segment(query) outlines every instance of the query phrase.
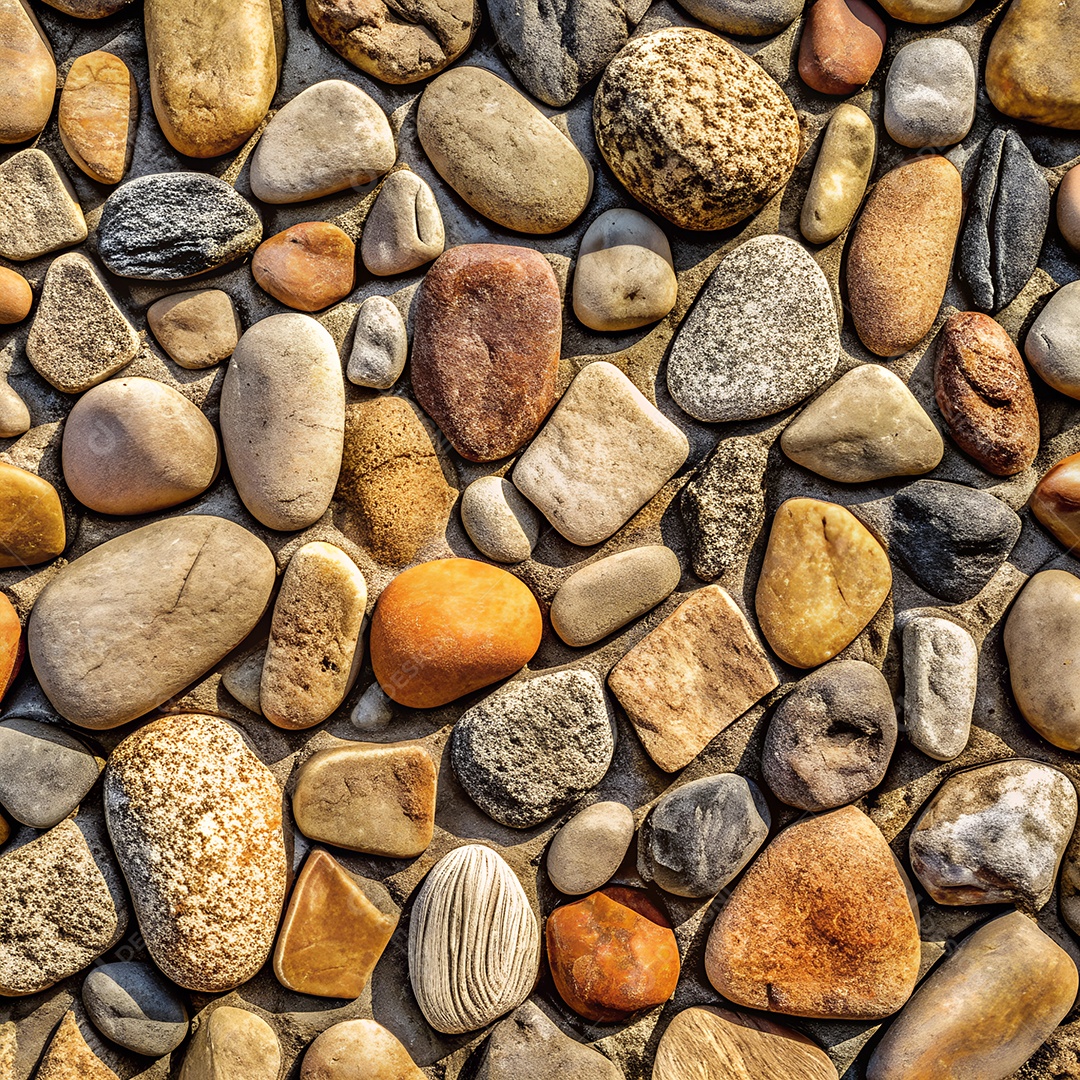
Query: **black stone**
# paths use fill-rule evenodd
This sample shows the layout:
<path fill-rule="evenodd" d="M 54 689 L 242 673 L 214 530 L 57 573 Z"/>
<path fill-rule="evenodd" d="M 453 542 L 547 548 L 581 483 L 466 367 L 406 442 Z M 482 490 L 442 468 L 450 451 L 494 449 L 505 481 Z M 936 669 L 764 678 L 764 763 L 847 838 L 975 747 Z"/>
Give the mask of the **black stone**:
<path fill-rule="evenodd" d="M 110 1040 L 136 1053 L 153 1057 L 161 1057 L 179 1046 L 188 1033 L 188 1013 L 183 1001 L 173 985 L 147 963 L 119 962 L 96 967 L 85 979 L 82 988 L 82 1000 L 90 1019 L 97 1029 Z"/>

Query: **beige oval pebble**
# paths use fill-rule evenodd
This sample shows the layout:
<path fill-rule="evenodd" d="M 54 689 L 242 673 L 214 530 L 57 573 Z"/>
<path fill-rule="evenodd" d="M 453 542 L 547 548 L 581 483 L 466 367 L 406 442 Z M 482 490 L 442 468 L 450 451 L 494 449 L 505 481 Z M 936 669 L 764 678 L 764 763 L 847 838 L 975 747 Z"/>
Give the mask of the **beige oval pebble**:
<path fill-rule="evenodd" d="M 354 1019 L 335 1024 L 318 1036 L 305 1052 L 299 1080 L 426 1080 L 426 1074 L 415 1065 L 407 1050 L 392 1033 L 372 1019 Z"/>
<path fill-rule="evenodd" d="M 58 120 L 61 139 L 69 155 L 78 167 L 94 180 L 107 184 L 119 184 L 131 160 L 138 116 L 138 89 L 131 72 L 119 57 L 103 50 L 78 56 L 67 74 L 60 100 Z"/>
<path fill-rule="evenodd" d="M 946 22 L 962 14 L 973 5 L 974 0 L 882 0 L 881 5 L 888 14 L 901 21 L 918 24 L 933 24 Z"/>
<path fill-rule="evenodd" d="M 461 507 L 462 524 L 475 546 L 484 554 L 498 562 L 509 564 L 519 563 L 529 558 L 539 538 L 540 530 L 540 519 L 536 510 L 507 479 L 496 476 L 484 476 L 471 483 L 462 494 Z"/>
<path fill-rule="evenodd" d="M 31 418 L 27 405 L 14 389 L 5 381 L 0 381 L 0 438 L 13 438 L 25 433 L 31 428 Z"/>
<path fill-rule="evenodd" d="M 281 1063 L 281 1053 L 278 1038 L 268 1023 L 259 1016 L 246 1010 L 228 1006 L 220 1006 L 201 1020 L 187 1050 L 178 1080 L 277 1080 Z"/>
<path fill-rule="evenodd" d="M 438 257 L 444 251 L 445 235 L 443 220 L 433 192 L 423 178 L 403 168 L 387 177 L 364 224 L 361 240 L 361 259 L 370 273 L 381 276 L 404 273 Z"/>
<path fill-rule="evenodd" d="M 618 870 L 634 836 L 634 818 L 629 808 L 622 803 L 606 801 L 593 804 L 575 815 L 556 833 L 546 856 L 546 869 L 552 884 L 561 892 L 568 895 L 583 895 L 602 888 Z"/>
<path fill-rule="evenodd" d="M 853 105 L 844 103 L 838 107 L 829 122 L 802 207 L 800 225 L 801 234 L 811 243 L 825 244 L 839 236 L 852 221 L 862 201 L 874 162 L 876 137 L 872 121 L 864 111 Z"/>
<path fill-rule="evenodd" d="M 154 303 L 147 311 L 147 321 L 155 337 L 174 362 L 186 369 L 197 370 L 216 365 L 231 355 L 242 332 L 241 323 L 229 294 L 219 289 L 205 289 L 171 295 Z"/>
<path fill-rule="evenodd" d="M 0 144 L 16 144 L 34 137 L 43 129 L 50 116 L 56 91 L 57 73 L 51 47 L 27 0 L 0 0 Z"/>

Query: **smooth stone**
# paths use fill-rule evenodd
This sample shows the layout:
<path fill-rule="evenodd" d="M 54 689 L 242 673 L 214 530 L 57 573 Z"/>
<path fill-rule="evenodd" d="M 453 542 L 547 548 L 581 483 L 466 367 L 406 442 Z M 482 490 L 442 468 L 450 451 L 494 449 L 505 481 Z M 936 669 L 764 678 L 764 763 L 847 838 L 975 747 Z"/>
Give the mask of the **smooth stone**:
<path fill-rule="evenodd" d="M 610 537 L 653 497 L 684 463 L 690 448 L 685 434 L 652 405 L 623 372 L 605 360 L 588 363 L 576 376 L 540 432 L 517 461 L 512 474 L 513 484 L 536 506 L 558 532 L 575 545 L 592 546 Z"/>
<path fill-rule="evenodd" d="M 945 294 L 962 213 L 962 192 L 959 172 L 947 159 L 931 154 L 897 166 L 877 181 L 862 211 L 849 246 L 846 277 L 851 315 L 860 340 L 871 352 L 884 357 L 897 356 L 914 348 L 932 328 Z"/>
<path fill-rule="evenodd" d="M 464 66 L 445 72 L 429 83 L 420 100 L 416 121 L 417 135 L 429 160 L 445 182 L 474 210 L 505 228 L 536 235 L 547 235 L 565 229 L 581 215 L 592 194 L 592 174 L 587 161 L 575 145 L 523 95 L 493 73 L 480 67 Z"/>
<path fill-rule="evenodd" d="M 507 479 L 496 476 L 483 476 L 472 482 L 462 494 L 460 510 L 463 525 L 470 539 L 480 552 L 495 561 L 507 564 L 519 563 L 529 558 L 540 536 L 540 515 Z"/>
<path fill-rule="evenodd" d="M 799 75 L 807 85 L 821 93 L 843 95 L 854 93 L 868 82 L 878 67 L 886 41 L 886 25 L 875 10 L 861 0 L 815 0 L 806 17 L 800 41 L 798 64 Z"/>
<path fill-rule="evenodd" d="M 0 846 L 7 842 L 10 836 L 10 827 L 8 822 L 0 814 Z M 3 1043 L 0 1041 L 0 1049 L 3 1049 Z M 3 1058 L 0 1056 L 0 1064 L 3 1064 Z M 0 1028 L 0 1035 L 2 1035 L 2 1028 Z M 3 1073 L 0 1073 L 0 1077 L 2 1077 Z M 5 1076 L 4 1080 L 8 1080 Z"/>
<path fill-rule="evenodd" d="M 592 222 L 582 238 L 574 273 L 572 298 L 575 316 L 588 328 L 601 331 L 620 331 L 638 328 L 657 321 L 669 313 L 675 305 L 678 289 L 669 242 L 662 230 L 643 214 L 630 209 L 620 208 L 604 212 Z"/>
<path fill-rule="evenodd" d="M 0 257 L 20 262 L 32 260 L 57 250 L 79 244 L 87 238 L 87 227 L 79 201 L 68 179 L 45 153 L 35 148 L 28 148 L 11 156 L 0 165 Z"/>
<path fill-rule="evenodd" d="M 547 918 L 546 937 L 548 961 L 555 986 L 566 1005 L 585 1019 L 605 1023 L 627 1021 L 635 1014 L 662 1004 L 673 996 L 681 970 L 677 941 L 665 914 L 643 890 L 611 886 L 555 909 Z"/>
<path fill-rule="evenodd" d="M 599 784 L 607 772 L 615 751 L 615 722 L 599 680 L 591 671 L 566 670 L 508 684 L 464 713 L 454 725 L 450 746 L 450 758 L 458 783 L 483 812 L 499 823 L 515 828 L 530 828 L 543 822 Z"/>
<path fill-rule="evenodd" d="M 0 568 L 25 567 L 49 561 L 63 552 L 66 542 L 64 515 L 58 494 L 52 484 L 35 474 L 4 462 L 0 462 L 0 504 L 5 508 L 0 524 Z"/>
<path fill-rule="evenodd" d="M 21 823 L 40 830 L 52 828 L 71 814 L 94 785 L 105 764 L 86 745 L 58 726 L 16 716 L 0 723 L 0 803 L 10 816 Z"/>
<path fill-rule="evenodd" d="M 540 935 L 536 919 L 522 886 L 508 864 L 493 849 L 477 844 L 465 844 L 444 855 L 429 872 L 417 894 L 410 922 L 408 954 L 410 984 L 429 1026 L 447 1035 L 479 1030 L 522 1004 L 536 983 L 540 957 Z"/>
<path fill-rule="evenodd" d="M 527 248 L 494 244 L 457 245 L 440 257 L 424 277 L 415 306 L 411 377 L 417 403 L 431 416 L 457 452 L 471 462 L 495 461 L 515 453 L 535 434 L 556 401 L 562 326 L 562 305 L 556 278 L 549 262 L 538 252 Z"/>
<path fill-rule="evenodd" d="M 666 772 L 678 771 L 696 757 L 712 739 L 778 685 L 778 679 L 753 629 L 729 594 L 719 586 L 711 584 L 693 593 L 613 667 L 607 683 L 623 708 L 651 759 Z"/>
<path fill-rule="evenodd" d="M 252 274 L 260 288 L 285 305 L 304 312 L 319 311 L 345 298 L 352 290 L 355 279 L 355 245 L 346 233 L 335 225 L 325 222 L 316 221 L 298 223 L 262 242 L 253 255 L 251 265 Z"/>
<path fill-rule="evenodd" d="M 882 0 L 882 6 L 889 15 L 901 21 L 922 25 L 943 23 L 959 16 L 971 7 L 975 0 Z"/>
<path fill-rule="evenodd" d="M 547 852 L 545 866 L 549 880 L 561 892 L 568 895 L 583 895 L 602 888 L 620 868 L 634 835 L 634 817 L 630 809 L 621 802 L 604 801 L 593 804 L 578 812 L 558 830 Z"/>
<path fill-rule="evenodd" d="M 781 660 L 800 668 L 813 668 L 834 657 L 857 637 L 881 607 L 890 591 L 892 579 L 888 556 L 873 535 L 846 509 L 836 504 L 798 497 L 784 502 L 775 514 L 755 596 L 755 608 L 763 635 Z"/>
<path fill-rule="evenodd" d="M 273 0 L 147 0 L 143 14 L 153 108 L 164 136 L 180 154 L 198 158 L 212 158 L 237 149 L 253 134 L 264 118 L 276 90 L 284 45 L 284 22 L 276 15 Z"/>
<path fill-rule="evenodd" d="M 113 379 L 94 387 L 77 400 L 64 425 L 62 451 L 64 479 L 75 498 L 98 513 L 122 515 L 144 514 L 171 507 L 201 495 L 217 477 L 220 457 L 216 430 L 203 413 L 176 389 L 151 379 L 137 377 Z"/>
<path fill-rule="evenodd" d="M 151 523 L 109 540 L 68 564 L 47 584 L 34 605 L 28 626 L 28 652 L 40 685 L 58 712 L 70 722 L 92 729 L 110 729 L 144 715 L 198 679 L 237 646 L 257 624 L 265 609 L 275 582 L 275 562 L 267 546 L 239 525 L 214 516 L 186 515 Z"/>
<path fill-rule="evenodd" d="M 299 1080 L 425 1080 L 427 1074 L 416 1066 L 408 1051 L 391 1032 L 373 1020 L 357 1019 L 337 1023 L 320 1034 L 305 1050 Z"/>
<path fill-rule="evenodd" d="M 804 0 L 679 0 L 679 4 L 695 18 L 724 34 L 752 37 L 776 35 L 802 13 Z"/>
<path fill-rule="evenodd" d="M 879 1019 L 896 1012 L 910 997 L 919 972 L 921 950 L 917 918 L 901 870 L 877 826 L 857 808 L 849 806 L 790 825 L 774 839 L 743 875 L 712 927 L 706 947 L 705 968 L 711 985 L 737 1005 L 792 1015 L 836 1020 Z"/>
<path fill-rule="evenodd" d="M 407 169 L 400 169 L 387 176 L 380 188 L 374 205 L 364 222 L 361 238 L 361 257 L 366 270 L 377 276 L 388 276 L 408 272 L 436 258 L 443 253 L 445 242 L 444 224 L 437 201 L 429 185 L 417 174 Z"/>
<path fill-rule="evenodd" d="M 265 644 L 246 653 L 237 661 L 229 665 L 222 673 L 222 684 L 231 696 L 256 715 L 261 715 L 260 686 L 266 650 Z"/>
<path fill-rule="evenodd" d="M 259 696 L 261 713 L 272 723 L 287 730 L 305 729 L 324 721 L 340 706 L 355 679 L 363 653 L 360 639 L 367 600 L 365 576 L 345 552 L 331 544 L 315 541 L 300 547 L 292 556 L 285 571 L 275 603 L 261 679 Z"/>
<path fill-rule="evenodd" d="M 189 1028 L 187 1008 L 175 987 L 150 964 L 133 962 L 115 962 L 95 967 L 86 977 L 81 988 L 81 999 L 91 1021 L 100 1032 L 112 1041 L 136 1053 L 151 1057 L 160 1057 L 176 1049 L 187 1036 Z"/>
<path fill-rule="evenodd" d="M 989 492 L 957 484 L 928 480 L 920 480 L 901 489 L 892 499 L 892 524 L 890 550 L 914 581 L 929 593 L 951 603 L 959 603 L 973 598 L 988 584 L 1010 554 L 1020 535 L 1021 521 L 1011 509 Z"/>
<path fill-rule="evenodd" d="M 26 645 L 18 613 L 6 596 L 0 594 L 0 700 L 2 700 L 20 672 L 25 655 Z"/>
<path fill-rule="evenodd" d="M 9 325 L 20 322 L 29 314 L 33 303 L 33 294 L 29 283 L 22 275 L 11 269 L 0 267 L 0 325 Z"/>
<path fill-rule="evenodd" d="M 1029 329 L 1024 342 L 1024 353 L 1033 370 L 1047 385 L 1071 398 L 1080 399 L 1080 282 L 1070 282 L 1054 292 Z"/>
<path fill-rule="evenodd" d="M 1036 518 L 1048 529 L 1057 540 L 1071 550 L 1080 546 L 1080 453 L 1067 457 L 1056 463 L 1040 480 L 1029 501 L 1029 505 Z"/>
<path fill-rule="evenodd" d="M 256 209 L 226 182 L 210 174 L 180 171 L 139 176 L 122 184 L 106 200 L 99 219 L 97 236 L 98 254 L 108 269 L 120 277 L 167 281 L 186 278 L 219 268 L 252 252 L 262 240 L 262 224 Z M 156 0 L 164 7 L 172 0 Z M 261 0 L 242 0 L 254 4 Z"/>
<path fill-rule="evenodd" d="M 781 447 L 791 460 L 826 478 L 845 483 L 858 483 L 891 477 L 919 475 L 932 471 L 941 462 L 945 445 L 933 421 L 900 378 L 890 370 L 878 364 L 863 364 L 849 371 L 808 404 L 782 432 Z"/>
<path fill-rule="evenodd" d="M 0 144 L 17 144 L 36 137 L 45 126 L 51 114 L 57 85 L 57 73 L 51 46 L 27 0 L 0 0 L 0 55 L 4 77 L 0 83 Z"/>
<path fill-rule="evenodd" d="M 690 554 L 694 573 L 703 580 L 712 581 L 745 558 L 764 521 L 765 513 L 764 489 L 768 450 L 758 442 L 740 437 L 720 439 L 709 457 L 683 488 L 678 505 L 689 539 Z"/>
<path fill-rule="evenodd" d="M 230 357 L 243 330 L 238 314 L 228 293 L 218 289 L 207 289 L 175 294 L 155 302 L 147 311 L 147 322 L 155 338 L 171 359 L 183 368 L 195 371 L 214 366 Z"/>
<path fill-rule="evenodd" d="M 1040 445 L 1039 415 L 1027 369 L 1009 334 L 1000 324 L 981 312 L 956 312 L 946 322 L 939 337 L 934 372 L 935 398 L 953 441 L 982 467 L 996 476 L 1012 476 L 1032 465 Z"/>
<path fill-rule="evenodd" d="M 1056 221 L 1060 232 L 1066 243 L 1075 251 L 1080 252 L 1080 166 L 1073 166 L 1063 177 L 1057 191 Z"/>
<path fill-rule="evenodd" d="M 247 510 L 266 527 L 283 531 L 304 529 L 323 516 L 333 496 L 342 462 L 345 421 L 344 383 L 337 348 L 327 329 L 306 314 L 288 313 L 263 319 L 246 330 L 235 348 L 221 389 L 220 431 L 233 482 Z"/>
<path fill-rule="evenodd" d="M 1003 637 L 1012 691 L 1022 716 L 1035 731 L 1053 745 L 1069 751 L 1080 750 L 1080 687 L 1077 683 L 1073 658 L 1080 647 L 1080 582 L 1073 574 L 1060 570 L 1046 570 L 1033 575 L 1018 595 L 1006 619 Z"/>
<path fill-rule="evenodd" d="M 178 1080 L 277 1080 L 281 1067 L 281 1048 L 276 1033 L 263 1018 L 247 1010 L 225 1005 L 220 1006 L 200 1021 L 188 1046 Z"/>
<path fill-rule="evenodd" d="M 861 205 L 875 158 L 876 134 L 870 117 L 856 106 L 845 103 L 836 109 L 827 126 L 802 207 L 800 218 L 800 231 L 806 240 L 814 244 L 827 244 L 847 229 Z M 818 0 L 819 5 L 833 0 Z M 839 0 L 852 3 L 858 0 Z"/>
<path fill-rule="evenodd" d="M 128 913 L 121 882 L 104 841 L 84 835 L 74 820 L 68 819 L 24 845 L 0 857 L 0 924 L 6 929 L 0 943 L 0 995 L 23 996 L 40 992 L 84 969 L 121 939 L 128 925 Z"/>
<path fill-rule="evenodd" d="M 52 7 L 59 11 L 77 18 L 88 19 L 96 19 L 103 18 L 116 13 L 132 2 L 132 0 L 44 0 Z"/>
<path fill-rule="evenodd" d="M 343 456 L 335 497 L 344 507 L 343 532 L 366 549 L 376 561 L 396 568 L 414 561 L 425 547 L 441 539 L 457 492 L 448 484 L 432 442 L 410 401 L 388 394 L 347 407 Z"/>
<path fill-rule="evenodd" d="M 704 1005 L 689 1008 L 677 1013 L 665 1030 L 657 1047 L 651 1080 L 686 1080 L 689 1076 L 707 1080 L 838 1080 L 838 1073 L 828 1056 L 806 1036 L 759 1016 L 736 1013 L 714 1006 Z"/>
<path fill-rule="evenodd" d="M 681 228 L 704 231 L 726 228 L 757 212 L 788 182 L 799 155 L 800 135 L 795 110 L 784 92 L 755 61 L 710 31 L 683 27 L 668 27 L 631 40 L 607 67 L 596 91 L 593 114 L 597 146 L 618 180 L 636 200 Z"/>
<path fill-rule="evenodd" d="M 138 90 L 135 80 L 123 60 L 109 52 L 95 51 L 78 57 L 67 73 L 60 99 L 58 125 L 63 146 L 77 166 L 93 180 L 106 184 L 119 184 L 131 161 L 138 118 Z"/>
<path fill-rule="evenodd" d="M 239 730 L 220 718 L 196 714 L 180 714 L 155 720 L 132 733 L 112 752 L 106 767 L 103 798 L 109 834 L 129 888 L 147 950 L 164 975 L 184 988 L 212 993 L 233 989 L 253 976 L 269 956 L 284 901 L 288 871 L 282 825 L 282 795 L 277 780 L 246 743 Z"/>
<path fill-rule="evenodd" d="M 562 583 L 551 602 L 550 617 L 553 629 L 566 644 L 575 647 L 588 646 L 619 630 L 655 607 L 674 591 L 681 577 L 681 568 L 677 555 L 665 545 L 651 545 L 616 553 L 575 571 Z"/>
<path fill-rule="evenodd" d="M 916 148 L 950 146 L 963 140 L 970 130 L 974 119 L 976 102 L 976 76 L 974 64 L 966 47 L 958 41 L 947 38 L 924 38 L 904 45 L 893 58 L 886 80 L 883 120 L 890 137 L 902 146 Z"/>
<path fill-rule="evenodd" d="M 23 400 L 6 381 L 0 380 L 0 438 L 13 438 L 26 433 L 31 428 L 31 418 L 28 408 Z"/>
<path fill-rule="evenodd" d="M 360 997 L 397 926 L 399 915 L 384 887 L 350 873 L 325 851 L 317 848 L 308 857 L 295 884 L 276 942 L 273 963 L 275 976 L 283 986 L 297 992 L 322 997 L 353 999 Z"/>
<path fill-rule="evenodd" d="M 881 784 L 896 746 L 898 725 L 892 694 L 880 670 L 859 660 L 834 660 L 800 680 L 778 706 L 769 725 L 762 752 L 762 775 L 775 795 L 786 804 L 814 813 L 854 802 Z"/>
<path fill-rule="evenodd" d="M 119 1080 L 116 1073 L 102 1062 L 88 1045 L 79 1028 L 73 1011 L 69 1010 L 65 1014 L 48 1045 L 35 1074 L 36 1080 Z"/>
<path fill-rule="evenodd" d="M 432 841 L 436 800 L 436 767 L 428 751 L 420 745 L 405 743 L 368 744 L 349 743 L 316 752 L 301 765 L 292 797 L 292 809 L 298 827 L 308 838 L 343 848 L 391 858 L 413 858 L 423 853 Z"/>
<path fill-rule="evenodd" d="M 840 354 L 839 331 L 832 297 L 826 276 L 800 243 L 776 234 L 753 238 L 725 256 L 707 282 L 675 336 L 668 358 L 667 386 L 677 405 L 695 418 L 709 423 L 756 419 L 785 410 L 818 390 L 834 373 Z"/>
<path fill-rule="evenodd" d="M 397 154 L 394 138 L 385 113 L 373 99 L 359 87 L 339 79 L 330 79 L 310 85 L 275 113 L 260 138 L 252 156 L 249 177 L 252 193 L 264 203 L 285 204 L 306 201 L 352 188 L 360 188 L 383 175 L 393 166 Z"/>
<path fill-rule="evenodd" d="M 690 782 L 665 793 L 644 821 L 639 835 L 637 864 L 642 879 L 676 895 L 697 898 L 712 897 L 730 883 L 749 862 L 768 837 L 771 819 L 764 797 L 753 782 L 733 773 L 724 773 Z"/>
<path fill-rule="evenodd" d="M 375 681 L 362 694 L 350 715 L 350 721 L 355 729 L 365 732 L 381 730 L 387 726 L 394 717 L 393 702 Z"/>
<path fill-rule="evenodd" d="M 1024 915 L 1015 911 L 983 923 L 934 969 L 886 1032 L 867 1064 L 867 1080 L 918 1080 L 929 1075 L 938 1080 L 1006 1080 L 1047 1040 L 1073 1006 L 1079 981 L 1074 960 Z"/>
<path fill-rule="evenodd" d="M 352 384 L 377 389 L 390 389 L 402 374 L 408 354 L 408 338 L 405 322 L 398 307 L 387 297 L 377 295 L 368 297 L 361 303 L 354 330 L 354 339 L 347 366 L 347 378 Z"/>

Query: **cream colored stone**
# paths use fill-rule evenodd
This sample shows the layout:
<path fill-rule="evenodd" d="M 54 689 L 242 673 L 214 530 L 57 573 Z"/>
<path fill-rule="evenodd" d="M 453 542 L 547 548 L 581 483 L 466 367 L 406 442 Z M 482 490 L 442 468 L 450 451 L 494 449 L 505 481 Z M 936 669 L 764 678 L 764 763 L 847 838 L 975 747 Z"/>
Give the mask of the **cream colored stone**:
<path fill-rule="evenodd" d="M 370 273 L 381 276 L 404 273 L 437 258 L 444 251 L 445 233 L 442 216 L 432 190 L 422 178 L 406 168 L 392 173 L 385 179 L 370 213 L 364 223 L 360 246 L 362 262 Z"/>
<path fill-rule="evenodd" d="M 219 1006 L 199 1023 L 189 1044 L 178 1080 L 277 1080 L 281 1066 L 281 1051 L 277 1035 L 266 1021 L 254 1013 L 230 1006 Z"/>
<path fill-rule="evenodd" d="M 231 356 L 242 332 L 241 322 L 229 294 L 219 289 L 205 289 L 175 294 L 155 302 L 147 311 L 147 321 L 154 336 L 175 363 L 186 369 L 197 370 L 216 365 Z"/>
<path fill-rule="evenodd" d="M 872 121 L 862 109 L 845 102 L 836 109 L 829 121 L 802 207 L 799 230 L 810 243 L 825 244 L 836 238 L 850 225 L 863 199 L 875 158 L 876 136 Z"/>

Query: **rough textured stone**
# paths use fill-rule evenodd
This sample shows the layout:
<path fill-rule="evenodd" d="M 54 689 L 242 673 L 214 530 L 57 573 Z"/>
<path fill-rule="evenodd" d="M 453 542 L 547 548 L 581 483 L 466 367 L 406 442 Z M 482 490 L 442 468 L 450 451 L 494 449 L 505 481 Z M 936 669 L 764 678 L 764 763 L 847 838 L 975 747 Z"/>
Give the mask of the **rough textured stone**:
<path fill-rule="evenodd" d="M 910 42 L 898 51 L 891 64 L 886 81 L 883 121 L 891 138 L 903 146 L 914 148 L 950 146 L 963 140 L 970 130 L 974 119 L 976 99 L 976 76 L 974 64 L 968 50 L 961 42 L 947 38 L 927 38 Z"/>
<path fill-rule="evenodd" d="M 1080 927 L 1080 837 L 1075 834 L 1066 851 L 1062 866 L 1059 895 L 1061 916 L 1067 925 L 1076 933 Z"/>
<path fill-rule="evenodd" d="M 155 338 L 173 361 L 183 368 L 197 370 L 216 365 L 231 355 L 243 330 L 241 323 L 229 294 L 219 289 L 207 289 L 175 294 L 155 302 L 147 311 L 147 322 Z"/>
<path fill-rule="evenodd" d="M 604 801 L 596 803 L 577 813 L 558 830 L 548 850 L 545 866 L 550 881 L 560 892 L 570 895 L 582 895 L 603 887 L 618 870 L 628 850 L 634 834 L 634 817 L 629 808 L 621 802 Z"/>
<path fill-rule="evenodd" d="M 87 1044 L 78 1027 L 74 1012 L 69 1010 L 65 1014 L 59 1026 L 50 1041 L 35 1075 L 38 1080 L 118 1080 L 117 1074 L 100 1060 Z"/>
<path fill-rule="evenodd" d="M 662 769 L 671 773 L 686 766 L 716 735 L 779 684 L 767 656 L 746 619 L 727 592 L 715 584 L 696 591 L 617 663 L 609 675 L 608 684 L 629 718 L 650 757 Z"/>
<path fill-rule="evenodd" d="M 138 89 L 131 72 L 120 58 L 108 52 L 97 51 L 78 56 L 66 75 L 59 108 L 59 130 L 64 147 L 76 165 L 92 179 L 104 184 L 116 184 L 122 179 L 131 160 L 138 117 Z"/>
<path fill-rule="evenodd" d="M 1027 332 L 1024 344 L 1024 352 L 1027 360 L 1037 375 L 1054 389 L 1072 398 L 1080 398 L 1080 282 L 1070 282 L 1054 292 Z"/>
<path fill-rule="evenodd" d="M 57 73 L 51 47 L 45 34 L 26 0 L 1 0 L 0 5 L 0 45 L 5 61 L 5 72 L 0 88 L 0 144 L 18 144 L 34 137 L 45 127 L 50 116 L 56 91 Z"/>
<path fill-rule="evenodd" d="M 1034 515 L 1052 534 L 1059 542 L 1071 549 L 1080 546 L 1080 455 L 1071 455 L 1058 462 L 1041 478 L 1032 495 L 1029 504 Z"/>
<path fill-rule="evenodd" d="M 757 37 L 777 34 L 793 21 L 803 10 L 803 0 L 679 0 L 680 5 L 694 17 L 722 33 L 742 36 Z"/>
<path fill-rule="evenodd" d="M 87 227 L 80 204 L 68 179 L 45 153 L 34 147 L 13 154 L 0 165 L 0 256 L 16 261 L 27 261 L 82 242 L 87 236 Z"/>
<path fill-rule="evenodd" d="M 189 1026 L 187 1009 L 175 987 L 150 964 L 133 962 L 115 962 L 96 967 L 85 978 L 81 991 L 82 1002 L 93 1025 L 113 1042 L 144 1056 L 160 1057 L 171 1052 L 186 1038 Z"/>
<path fill-rule="evenodd" d="M 22 275 L 5 267 L 0 267 L 0 325 L 8 325 L 20 322 L 29 314 L 33 301 L 33 295 L 30 285 Z"/>
<path fill-rule="evenodd" d="M 872 8 L 861 0 L 815 0 L 806 17 L 800 42 L 798 68 L 801 78 L 813 89 L 825 94 L 844 95 L 851 94 L 867 83 L 876 70 L 881 58 L 886 39 L 886 24 Z"/>
<path fill-rule="evenodd" d="M 30 472 L 0 461 L 0 507 L 4 508 L 0 522 L 0 568 L 35 565 L 48 561 L 63 552 L 67 542 L 63 510 L 56 489 L 46 480 Z"/>
<path fill-rule="evenodd" d="M 352 384 L 378 389 L 390 389 L 401 375 L 408 355 L 408 340 L 405 322 L 398 307 L 385 296 L 374 295 L 364 300 L 360 306 L 354 330 L 354 339 L 347 366 L 347 377 Z"/>
<path fill-rule="evenodd" d="M 178 1080 L 276 1080 L 281 1068 L 281 1048 L 277 1037 L 270 1025 L 259 1016 L 246 1010 L 228 1006 L 220 1006 L 201 1020 L 187 1049 Z"/>
<path fill-rule="evenodd" d="M 876 135 L 873 124 L 868 115 L 856 106 L 845 103 L 836 109 L 829 121 L 802 207 L 799 230 L 810 243 L 819 244 L 829 243 L 847 229 L 861 205 L 875 157 Z M 858 0 L 837 0 L 842 3 L 854 3 Z M 818 0 L 818 5 L 834 0 Z"/>
<path fill-rule="evenodd" d="M 264 241 L 254 253 L 251 264 L 252 274 L 261 288 L 283 304 L 305 312 L 319 311 L 345 298 L 352 290 L 355 279 L 355 245 L 346 233 L 335 225 L 325 222 L 316 221 L 298 223 Z"/>
<path fill-rule="evenodd" d="M 974 0 L 883 0 L 882 6 L 888 14 L 899 20 L 922 25 L 942 23 L 957 17 L 971 7 Z"/>
<path fill-rule="evenodd" d="M 471 483 L 463 493 L 460 510 L 463 525 L 474 545 L 486 556 L 501 563 L 519 563 L 529 558 L 540 534 L 540 519 L 538 513 L 507 479 L 496 476 L 483 476 Z"/>
<path fill-rule="evenodd" d="M 1062 179 L 1057 191 L 1056 221 L 1060 232 L 1068 245 L 1075 251 L 1080 251 L 1080 167 L 1074 165 Z"/>
<path fill-rule="evenodd" d="M 637 200 L 682 228 L 702 230 L 725 228 L 758 211 L 787 182 L 798 158 L 800 139 L 796 113 L 783 91 L 754 61 L 716 35 L 700 29 L 668 27 L 634 39 L 608 64 L 594 98 L 594 125 L 598 147 L 615 176 Z"/>
<path fill-rule="evenodd" d="M 299 1075 L 300 1080 L 424 1080 L 426 1074 L 415 1065 L 407 1050 L 392 1033 L 373 1020 L 357 1019 L 335 1024 L 320 1034 L 306 1049 Z"/>
<path fill-rule="evenodd" d="M 375 203 L 365 220 L 361 240 L 361 257 L 366 269 L 377 276 L 386 276 L 404 273 L 428 262 L 442 254 L 445 243 L 444 223 L 435 196 L 428 184 L 417 174 L 407 169 L 400 169 L 388 176 L 380 187 Z"/>

